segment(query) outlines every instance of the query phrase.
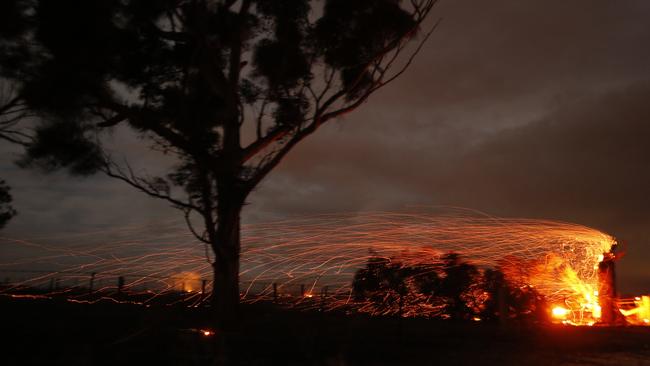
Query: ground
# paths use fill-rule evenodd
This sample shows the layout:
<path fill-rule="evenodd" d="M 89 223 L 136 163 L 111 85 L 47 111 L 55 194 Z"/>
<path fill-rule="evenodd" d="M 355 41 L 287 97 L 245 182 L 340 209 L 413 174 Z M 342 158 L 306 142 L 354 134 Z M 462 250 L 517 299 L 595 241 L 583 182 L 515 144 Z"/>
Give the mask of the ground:
<path fill-rule="evenodd" d="M 346 316 L 342 314 L 296 311 L 279 309 L 270 304 L 243 305 L 241 330 L 233 336 L 230 348 L 232 364 L 243 365 L 541 365 L 650 365 L 650 329 L 633 327 L 588 327 L 501 325 L 478 322 L 462 323 L 421 319 L 405 319 L 370 317 L 362 315 Z M 196 365 L 211 364 L 213 337 L 204 335 L 200 330 L 208 328 L 209 314 L 206 309 L 165 306 L 147 307 L 109 302 L 90 304 L 71 303 L 63 300 L 39 300 L 2 297 L 0 301 L 0 321 L 4 335 L 0 365 Z"/>

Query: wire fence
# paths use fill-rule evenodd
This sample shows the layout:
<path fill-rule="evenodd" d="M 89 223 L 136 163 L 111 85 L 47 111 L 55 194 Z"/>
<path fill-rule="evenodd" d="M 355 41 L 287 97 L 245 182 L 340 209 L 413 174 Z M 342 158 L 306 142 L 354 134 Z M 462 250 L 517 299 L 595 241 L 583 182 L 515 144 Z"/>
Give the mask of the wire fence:
<path fill-rule="evenodd" d="M 109 301 L 148 305 L 162 305 L 209 306 L 213 287 L 213 280 L 196 276 L 158 275 L 131 273 L 124 275 L 118 272 L 87 272 L 76 270 L 0 270 L 0 295 L 19 297 L 62 299 L 71 301 L 93 303 L 101 301 Z M 292 283 L 249 281 L 240 281 L 240 295 L 242 303 L 269 302 L 304 309 L 330 310 L 343 307 L 353 301 L 351 291 L 332 286 L 309 283 Z"/>

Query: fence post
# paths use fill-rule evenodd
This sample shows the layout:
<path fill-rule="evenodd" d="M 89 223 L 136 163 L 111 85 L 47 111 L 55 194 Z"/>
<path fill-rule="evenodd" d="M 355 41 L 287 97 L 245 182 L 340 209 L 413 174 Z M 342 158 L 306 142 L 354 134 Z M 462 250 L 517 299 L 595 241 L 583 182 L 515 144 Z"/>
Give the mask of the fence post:
<path fill-rule="evenodd" d="M 324 286 L 321 290 L 321 311 L 324 311 L 325 303 L 325 299 L 327 295 L 328 291 L 328 286 Z"/>
<path fill-rule="evenodd" d="M 60 280 L 61 279 L 57 278 L 55 280 L 55 290 L 59 290 L 60 288 Z"/>
<path fill-rule="evenodd" d="M 304 299 L 305 293 L 305 285 L 303 284 L 301 284 L 301 288 L 300 293 L 302 298 L 303 297 Z"/>
<path fill-rule="evenodd" d="M 118 294 L 121 294 L 125 283 L 125 278 L 123 276 L 119 276 L 118 278 L 118 282 L 117 286 L 118 288 L 117 290 Z"/>
<path fill-rule="evenodd" d="M 273 301 L 276 302 L 277 302 L 278 295 L 277 288 L 277 283 L 274 282 L 272 285 L 273 285 Z"/>
<path fill-rule="evenodd" d="M 94 282 L 96 274 L 96 272 L 92 272 L 90 276 L 89 285 L 89 294 L 92 294 L 94 286 Z"/>
<path fill-rule="evenodd" d="M 205 294 L 205 292 L 207 280 L 203 279 L 202 282 L 201 289 L 201 293 L 203 297 Z"/>
<path fill-rule="evenodd" d="M 54 278 L 50 278 L 50 280 L 49 291 L 53 291 L 54 289 Z"/>

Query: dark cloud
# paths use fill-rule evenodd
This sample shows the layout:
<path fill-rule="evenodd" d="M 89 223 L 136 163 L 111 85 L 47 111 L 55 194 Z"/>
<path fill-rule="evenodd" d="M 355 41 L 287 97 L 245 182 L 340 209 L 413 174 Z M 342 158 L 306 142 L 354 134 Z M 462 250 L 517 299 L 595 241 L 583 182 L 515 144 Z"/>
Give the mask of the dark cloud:
<path fill-rule="evenodd" d="M 401 136 L 388 125 L 382 134 L 372 133 L 362 134 L 358 125 L 347 131 L 343 128 L 333 128 L 302 146 L 252 199 L 251 209 L 297 213 L 330 211 L 340 209 L 394 208 L 412 204 L 461 206 L 474 208 L 496 215 L 560 219 L 596 227 L 629 242 L 629 252 L 636 258 L 626 259 L 632 268 L 622 274 L 636 273 L 650 255 L 650 243 L 644 230 L 650 219 L 650 112 L 650 84 L 643 84 L 608 93 L 595 93 L 578 99 L 565 101 L 564 105 L 549 112 L 544 118 L 520 126 L 500 130 L 480 139 L 471 139 L 472 131 L 443 124 L 431 124 L 416 129 L 417 121 L 401 120 L 399 129 L 405 129 L 407 137 Z M 333 147 L 330 142 L 335 138 L 339 142 Z M 395 143 L 404 138 L 408 141 Z"/>
<path fill-rule="evenodd" d="M 650 115 L 650 83 L 609 93 L 598 94 L 571 101 L 541 120 L 522 127 L 501 131 L 489 141 L 472 151 L 460 157 L 456 169 L 451 170 L 447 179 L 456 182 L 482 182 L 478 185 L 472 184 L 471 193 L 460 188 L 468 183 L 456 185 L 454 195 L 476 201 L 485 200 L 502 202 L 506 208 L 510 206 L 534 215 L 562 214 L 568 218 L 582 219 L 599 226 L 641 224 L 647 222 L 650 199 Z"/>
<path fill-rule="evenodd" d="M 441 2 L 437 13 L 442 19 L 442 25 L 435 33 L 426 54 L 403 81 L 422 91 L 408 100 L 425 105 L 431 104 L 444 106 L 495 99 L 533 97 L 549 93 L 558 96 L 604 86 L 613 83 L 627 82 L 638 79 L 641 74 L 647 78 L 650 50 L 646 46 L 650 40 L 647 22 L 650 6 L 647 1 L 576 0 L 572 1 L 522 1 L 514 0 L 482 1 L 460 0 Z M 389 93 L 396 96 L 402 95 L 403 88 L 393 88 Z"/>

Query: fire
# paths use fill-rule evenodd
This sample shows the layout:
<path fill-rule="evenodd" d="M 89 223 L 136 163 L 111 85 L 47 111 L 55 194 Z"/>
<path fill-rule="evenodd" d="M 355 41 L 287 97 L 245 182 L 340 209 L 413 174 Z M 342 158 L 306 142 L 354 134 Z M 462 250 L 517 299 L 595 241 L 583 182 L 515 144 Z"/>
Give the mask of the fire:
<path fill-rule="evenodd" d="M 453 252 L 481 270 L 497 269 L 503 273 L 508 282 L 519 288 L 529 288 L 544 296 L 547 303 L 554 306 L 543 305 L 553 318 L 566 324 L 587 325 L 596 323 L 608 314 L 603 302 L 607 296 L 599 286 L 599 265 L 604 262 L 616 242 L 614 238 L 598 230 L 577 224 L 547 220 L 492 217 L 467 210 L 446 210 L 441 212 L 369 212 L 321 215 L 243 226 L 241 262 L 242 301 L 250 302 L 273 298 L 274 288 L 290 306 L 291 298 L 303 308 L 311 303 L 326 310 L 344 306 L 367 312 L 367 304 L 353 302 L 351 284 L 355 273 L 374 257 L 388 258 L 409 267 L 441 265 L 445 255 Z M 106 236 L 84 235 L 58 239 L 70 247 L 67 252 L 59 242 L 48 245 L 17 240 L 4 242 L 60 254 L 61 258 L 78 257 L 80 264 L 65 270 L 97 274 L 93 277 L 96 290 L 101 286 L 114 286 L 116 275 L 127 277 L 126 289 L 147 288 L 152 297 L 164 291 L 199 292 L 210 282 L 212 267 L 202 246 L 195 245 L 181 222 L 164 223 L 164 233 L 132 227 L 113 234 L 114 242 L 106 241 Z M 650 303 L 644 302 L 645 296 L 618 305 L 621 314 L 633 323 L 648 324 L 650 317 Z M 420 299 L 414 298 L 389 310 L 407 315 L 419 316 L 423 313 L 443 315 L 435 304 L 423 310 Z M 15 260 L 16 266 L 39 262 L 38 255 L 31 255 L 25 259 Z M 475 290 L 473 302 L 480 305 L 487 295 Z M 40 275 L 31 282 L 51 280 L 55 276 Z M 196 301 L 208 301 L 206 296 L 188 296 Z M 283 296 L 291 289 L 300 296 Z M 305 301 L 313 296 L 323 300 Z M 48 255 L 48 263 L 57 256 Z"/>
<path fill-rule="evenodd" d="M 564 304 L 566 320 L 576 324 L 590 324 L 600 318 L 598 265 L 616 242 L 612 237 L 597 230 L 576 224 L 546 220 L 496 218 L 463 211 L 444 214 L 374 212 L 355 215 L 326 215 L 247 227 L 244 270 L 242 276 L 257 282 L 301 283 L 326 282 L 331 291 L 340 294 L 350 293 L 350 279 L 356 270 L 364 265 L 374 255 L 397 261 L 407 267 L 439 264 L 446 253 L 458 253 L 469 262 L 482 268 L 496 268 L 502 271 L 509 282 L 522 287 L 533 288 L 551 303 Z M 415 316 L 419 312 L 414 308 L 412 312 Z"/>
<path fill-rule="evenodd" d="M 553 317 L 558 319 L 565 320 L 570 311 L 568 309 L 558 306 L 557 306 L 552 309 L 552 313 Z"/>
<path fill-rule="evenodd" d="M 171 279 L 170 287 L 176 289 L 186 293 L 190 293 L 197 292 L 202 290 L 201 286 L 202 278 L 202 274 L 195 272 L 186 271 L 176 274 L 174 274 Z"/>
<path fill-rule="evenodd" d="M 598 319 L 600 319 L 602 316 L 602 309 L 600 305 L 596 304 L 594 305 L 593 306 L 593 310 L 592 314 L 593 318 Z"/>
<path fill-rule="evenodd" d="M 646 296 L 638 296 L 631 300 L 627 300 L 623 299 L 618 302 L 619 312 L 626 318 L 627 322 L 633 325 L 646 325 L 650 323 L 650 295 Z"/>

